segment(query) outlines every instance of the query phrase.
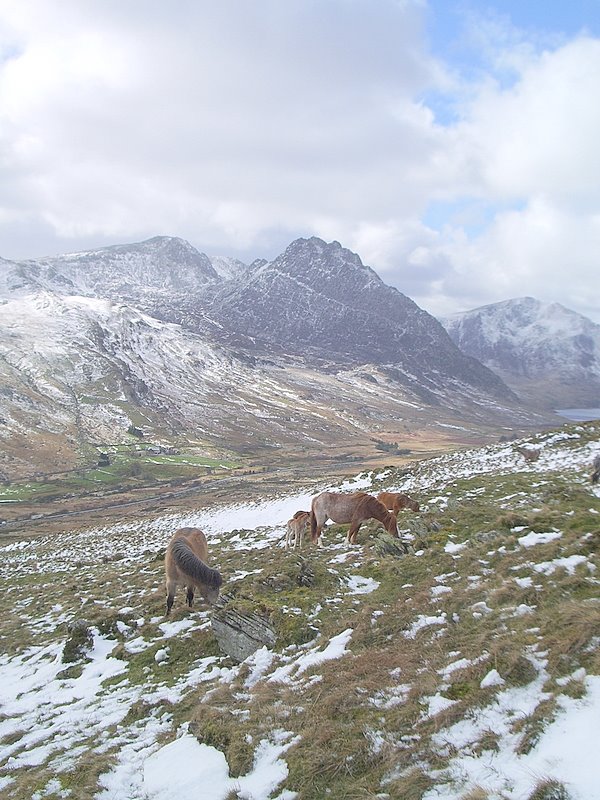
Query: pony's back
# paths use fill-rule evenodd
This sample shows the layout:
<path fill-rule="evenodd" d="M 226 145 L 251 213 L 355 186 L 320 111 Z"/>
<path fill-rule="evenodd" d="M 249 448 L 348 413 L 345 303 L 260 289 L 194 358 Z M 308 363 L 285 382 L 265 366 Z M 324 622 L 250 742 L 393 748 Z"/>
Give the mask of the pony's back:
<path fill-rule="evenodd" d="M 416 512 L 420 510 L 419 503 L 408 495 L 404 493 L 396 492 L 381 492 L 377 495 L 377 499 L 385 505 L 388 510 L 398 513 L 399 511 L 407 508 Z"/>
<path fill-rule="evenodd" d="M 165 559 L 166 588 L 167 592 L 167 615 L 170 611 L 179 582 L 187 586 L 187 604 L 191 606 L 196 588 L 210 604 L 216 602 L 222 582 L 222 576 L 218 571 L 211 568 L 205 563 L 208 553 L 208 546 L 205 534 L 198 528 L 185 527 L 176 531 L 167 547 Z"/>

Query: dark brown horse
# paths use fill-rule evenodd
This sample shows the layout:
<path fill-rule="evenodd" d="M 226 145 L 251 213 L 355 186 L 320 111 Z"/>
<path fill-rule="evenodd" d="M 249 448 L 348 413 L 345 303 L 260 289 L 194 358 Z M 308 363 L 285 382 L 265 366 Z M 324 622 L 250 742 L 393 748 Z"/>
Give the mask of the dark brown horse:
<path fill-rule="evenodd" d="M 209 567 L 205 562 L 208 552 L 207 541 L 204 532 L 197 528 L 185 527 L 176 531 L 167 547 L 165 559 L 167 602 L 166 611 L 169 615 L 179 583 L 187 586 L 187 605 L 192 606 L 196 588 L 209 604 L 214 604 L 219 596 L 219 589 L 222 583 L 222 576 L 218 571 Z"/>
<path fill-rule="evenodd" d="M 322 492 L 312 500 L 310 517 L 312 542 L 316 542 L 321 535 L 323 526 L 328 519 L 340 524 L 351 523 L 347 535 L 347 543 L 356 544 L 357 534 L 361 524 L 368 519 L 375 519 L 381 522 L 390 534 L 399 538 L 396 516 L 388 511 L 382 503 L 373 496 L 364 492 L 346 493 Z"/>
<path fill-rule="evenodd" d="M 404 493 L 385 492 L 381 492 L 377 495 L 377 499 L 384 504 L 387 509 L 397 514 L 400 510 L 407 509 L 417 512 L 420 510 L 419 503 L 408 495 Z"/>

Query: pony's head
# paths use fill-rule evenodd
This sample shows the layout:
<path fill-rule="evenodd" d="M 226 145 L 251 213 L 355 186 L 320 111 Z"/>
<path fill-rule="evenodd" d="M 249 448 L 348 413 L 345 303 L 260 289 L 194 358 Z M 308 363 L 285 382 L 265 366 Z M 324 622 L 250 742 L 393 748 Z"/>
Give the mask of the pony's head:
<path fill-rule="evenodd" d="M 393 536 L 399 538 L 399 532 L 397 522 L 397 515 L 393 512 L 388 512 L 389 514 L 386 524 L 386 528 L 389 533 Z"/>
<path fill-rule="evenodd" d="M 214 605 L 218 601 L 221 586 L 223 581 L 221 574 L 216 570 L 210 570 L 211 573 L 210 578 L 199 586 L 199 592 L 210 605 Z"/>

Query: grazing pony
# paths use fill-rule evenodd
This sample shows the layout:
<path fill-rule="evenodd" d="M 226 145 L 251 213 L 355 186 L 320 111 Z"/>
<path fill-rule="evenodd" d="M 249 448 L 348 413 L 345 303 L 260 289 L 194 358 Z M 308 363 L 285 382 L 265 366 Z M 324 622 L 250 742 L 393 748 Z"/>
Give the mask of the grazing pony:
<path fill-rule="evenodd" d="M 420 509 L 419 503 L 408 495 L 404 493 L 385 492 L 381 492 L 377 495 L 377 499 L 384 504 L 387 509 L 397 514 L 400 510 L 409 509 L 417 513 Z"/>
<path fill-rule="evenodd" d="M 593 470 L 591 474 L 591 483 L 597 483 L 600 479 L 600 454 L 597 454 L 594 459 L 592 465 Z"/>
<path fill-rule="evenodd" d="M 176 531 L 167 547 L 165 559 L 166 588 L 167 596 L 166 614 L 170 614 L 178 584 L 184 584 L 187 588 L 187 604 L 191 608 L 193 603 L 194 593 L 196 588 L 209 604 L 214 604 L 219 596 L 219 589 L 222 583 L 222 576 L 218 571 L 209 567 L 205 562 L 208 552 L 207 542 L 204 532 L 197 528 L 185 527 Z"/>
<path fill-rule="evenodd" d="M 285 546 L 287 550 L 291 547 L 295 550 L 298 546 L 302 546 L 303 538 L 308 526 L 310 518 L 310 512 L 306 511 L 297 511 L 292 518 L 287 522 Z"/>
<path fill-rule="evenodd" d="M 322 492 L 312 500 L 310 513 L 311 535 L 313 543 L 319 540 L 325 522 L 329 519 L 336 523 L 351 523 L 347 534 L 346 541 L 352 544 L 356 543 L 358 531 L 362 522 L 368 519 L 375 519 L 381 522 L 389 533 L 395 537 L 399 538 L 396 516 L 388 511 L 382 503 L 373 496 L 364 492 L 346 493 Z"/>

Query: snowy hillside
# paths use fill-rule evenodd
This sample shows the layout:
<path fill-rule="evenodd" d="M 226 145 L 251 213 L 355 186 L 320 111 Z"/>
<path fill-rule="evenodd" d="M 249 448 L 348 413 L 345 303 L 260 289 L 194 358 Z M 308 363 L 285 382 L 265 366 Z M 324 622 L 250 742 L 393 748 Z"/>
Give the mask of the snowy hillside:
<path fill-rule="evenodd" d="M 307 542 L 299 552 L 283 548 L 285 522 L 297 508 L 307 508 L 316 490 L 170 513 L 99 528 L 76 528 L 48 536 L 18 539 L 2 547 L 3 627 L 0 663 L 0 789 L 7 800 L 50 797 L 149 800 L 194 797 L 198 800 L 317 800 L 324 797 L 523 800 L 594 800 L 598 793 L 597 722 L 600 711 L 600 606 L 598 602 L 598 553 L 600 490 L 589 482 L 590 461 L 600 452 L 600 429 L 591 423 L 484 449 L 459 452 L 416 464 L 411 471 L 361 474 L 337 490 L 407 490 L 421 501 L 420 514 L 404 513 L 400 524 L 411 552 L 400 556 L 371 524 L 363 526 L 356 546 L 344 544 L 345 526 L 329 526 L 321 549 Z M 270 618 L 279 634 L 275 646 L 261 647 L 239 664 L 219 652 L 206 607 L 186 608 L 182 589 L 170 618 L 165 618 L 162 555 L 173 530 L 185 525 L 200 525 L 209 537 L 210 561 L 224 576 L 223 594 Z M 536 461 L 525 461 L 519 447 L 538 450 Z"/>
<path fill-rule="evenodd" d="M 452 316 L 441 320 L 454 342 L 466 353 L 481 361 L 498 374 L 520 396 L 547 408 L 589 406 L 598 406 L 600 402 L 600 326 L 557 303 L 549 304 L 527 297 L 497 303 Z"/>
<path fill-rule="evenodd" d="M 460 353 L 437 321 L 385 284 L 355 255 L 335 244 L 303 239 L 288 248 L 282 259 L 245 266 L 225 258 L 212 261 L 182 240 L 160 236 L 145 242 L 29 262 L 0 262 L 0 439 L 0 479 L 8 480 L 95 464 L 96 448 L 124 442 L 131 426 L 144 429 L 153 442 L 257 456 L 267 451 L 315 447 L 321 453 L 331 442 L 364 444 L 379 436 L 398 438 L 397 432 L 443 425 L 493 433 L 500 427 L 522 430 L 545 425 L 549 418 L 523 408 L 504 384 L 477 361 Z M 302 304 L 309 298 L 311 312 Z"/>
<path fill-rule="evenodd" d="M 3 303 L 0 325 L 0 374 L 5 392 L 0 393 L 3 449 L 0 459 L 0 476 L 17 477 L 38 469 L 53 472 L 72 467 L 79 448 L 87 442 L 105 446 L 127 440 L 127 430 L 133 422 L 150 432 L 151 441 L 242 453 L 250 449 L 256 454 L 301 447 L 326 448 L 329 443 L 368 440 L 373 432 L 407 418 L 423 427 L 455 424 L 463 409 L 449 398 L 432 420 L 428 407 L 376 369 L 341 370 L 331 373 L 283 362 L 277 364 L 244 359 L 175 324 L 162 322 L 132 307 L 97 298 L 63 295 L 43 291 Z M 470 416 L 486 425 L 490 412 L 484 395 L 478 409 L 474 403 Z M 498 404 L 493 412 L 509 421 L 513 420 L 511 407 Z"/>

